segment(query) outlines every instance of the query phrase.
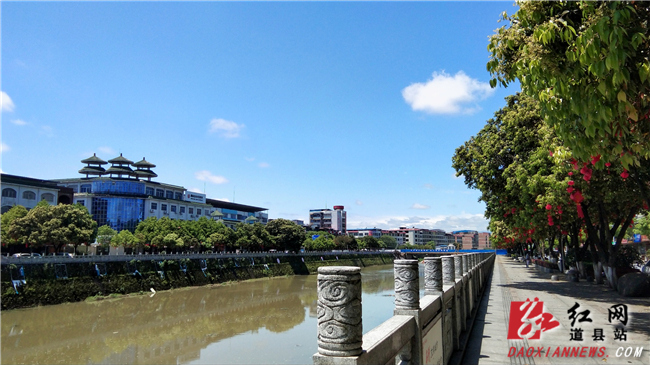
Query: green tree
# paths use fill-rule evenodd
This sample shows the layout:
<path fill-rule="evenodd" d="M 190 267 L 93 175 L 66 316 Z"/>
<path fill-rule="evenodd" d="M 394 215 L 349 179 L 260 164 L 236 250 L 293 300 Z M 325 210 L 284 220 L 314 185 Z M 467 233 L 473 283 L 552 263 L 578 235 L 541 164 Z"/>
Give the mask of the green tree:
<path fill-rule="evenodd" d="M 117 234 L 117 231 L 116 231 L 109 226 L 107 225 L 103 225 L 98 228 L 97 238 L 97 242 L 99 243 L 101 247 L 106 248 L 108 248 L 111 243 L 113 239 Z"/>
<path fill-rule="evenodd" d="M 66 205 L 60 204 L 56 206 L 37 206 L 28 212 L 26 216 L 15 220 L 13 225 L 9 229 L 8 233 L 10 237 L 17 240 L 22 244 L 30 245 L 37 248 L 50 244 L 54 246 L 57 252 L 66 244 L 78 245 L 93 242 L 97 234 L 97 224 L 92 218 L 84 206 L 76 205 Z"/>
<path fill-rule="evenodd" d="M 353 250 L 357 249 L 358 245 L 354 236 L 346 235 L 341 235 L 334 238 L 334 242 L 336 249 L 347 250 Z"/>
<path fill-rule="evenodd" d="M 510 16 L 504 14 L 503 19 L 510 22 L 490 38 L 488 49 L 491 53 L 488 69 L 494 77 L 491 81 L 492 87 L 499 83 L 506 86 L 517 79 L 520 83 L 523 91 L 538 100 L 547 123 L 553 127 L 577 160 L 584 162 L 593 161 L 596 169 L 605 169 L 607 164 L 621 164 L 640 187 L 640 194 L 649 205 L 648 174 L 636 170 L 642 163 L 650 158 L 650 45 L 648 40 L 650 9 L 645 2 L 625 1 L 597 2 L 586 1 L 570 2 L 520 2 L 518 11 Z"/>
<path fill-rule="evenodd" d="M 122 247 L 130 249 L 134 247 L 136 243 L 136 239 L 134 235 L 130 231 L 125 229 L 114 235 L 113 236 L 109 244 L 113 247 Z"/>
<path fill-rule="evenodd" d="M 380 237 L 380 241 L 382 241 L 384 245 L 384 247 L 389 248 L 396 248 L 397 246 L 397 241 L 395 237 L 388 235 L 383 235 Z"/>
<path fill-rule="evenodd" d="M 9 228 L 13 223 L 17 219 L 22 218 L 27 215 L 28 212 L 26 208 L 20 205 L 16 205 L 9 210 L 5 213 L 1 215 L 0 221 L 0 226 L 1 234 L 0 239 L 2 242 L 2 247 L 17 245 L 19 241 L 13 238 L 8 235 Z"/>
<path fill-rule="evenodd" d="M 281 250 L 298 251 L 305 239 L 305 232 L 304 228 L 289 220 L 283 219 L 274 219 L 265 226 L 266 231 L 273 237 L 277 248 Z"/>

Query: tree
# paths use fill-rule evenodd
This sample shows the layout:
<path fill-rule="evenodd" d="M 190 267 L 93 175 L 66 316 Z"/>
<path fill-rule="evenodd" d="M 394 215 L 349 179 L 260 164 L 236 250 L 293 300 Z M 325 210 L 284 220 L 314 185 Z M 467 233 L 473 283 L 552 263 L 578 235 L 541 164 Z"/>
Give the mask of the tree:
<path fill-rule="evenodd" d="M 638 165 L 638 157 L 650 158 L 649 117 L 650 96 L 649 29 L 650 8 L 647 3 L 631 1 L 584 2 L 518 2 L 519 10 L 511 16 L 504 13 L 503 19 L 509 21 L 509 26 L 503 26 L 490 39 L 488 49 L 491 53 L 488 69 L 494 77 L 491 81 L 493 87 L 499 82 L 505 86 L 517 79 L 526 93 L 538 99 L 547 121 L 556 128 L 558 133 L 579 160 L 587 161 L 593 156 L 601 155 L 605 162 L 615 160 L 622 152 L 634 154 L 620 159 L 624 166 Z"/>
<path fill-rule="evenodd" d="M 277 247 L 281 250 L 298 251 L 305 239 L 305 232 L 304 228 L 289 220 L 283 219 L 275 219 L 267 223 L 265 227 L 266 230 L 273 239 Z"/>
<path fill-rule="evenodd" d="M 650 44 L 648 40 L 650 9 L 647 2 L 624 1 L 598 2 L 581 1 L 577 2 L 520 2 L 518 11 L 511 16 L 504 14 L 503 19 L 509 21 L 509 25 L 501 28 L 491 37 L 488 47 L 492 57 L 487 66 L 493 77 L 490 84 L 494 87 L 498 82 L 505 86 L 518 79 L 523 91 L 539 101 L 546 122 L 553 127 L 576 159 L 583 162 L 594 161 L 594 169 L 604 169 L 611 164 L 620 164 L 624 169 L 623 176 L 629 175 L 639 185 L 641 198 L 650 206 L 649 175 L 637 169 L 650 158 Z"/>
<path fill-rule="evenodd" d="M 28 212 L 26 208 L 20 205 L 16 205 L 9 210 L 5 213 L 1 215 L 0 221 L 0 230 L 1 232 L 0 239 L 2 242 L 2 247 L 17 245 L 19 243 L 18 240 L 11 238 L 8 234 L 9 228 L 15 220 L 26 216 Z"/>
<path fill-rule="evenodd" d="M 384 246 L 384 247 L 391 248 L 396 248 L 397 246 L 397 241 L 395 237 L 388 235 L 385 234 L 380 237 L 379 240 L 383 242 Z"/>
<path fill-rule="evenodd" d="M 129 248 L 129 249 L 134 247 L 136 243 L 136 239 L 134 235 L 128 230 L 124 229 L 118 233 L 113 236 L 109 244 L 113 247 L 120 247 Z"/>
<path fill-rule="evenodd" d="M 108 225 L 104 225 L 98 228 L 97 238 L 97 242 L 104 248 L 108 248 L 117 232 L 109 226 Z"/>
<path fill-rule="evenodd" d="M 334 238 L 334 242 L 336 249 L 349 250 L 354 250 L 358 248 L 358 245 L 355 237 L 354 236 L 346 235 L 341 235 Z"/>
<path fill-rule="evenodd" d="M 78 244 L 93 242 L 97 234 L 97 224 L 92 218 L 84 206 L 76 205 L 66 205 L 60 204 L 56 206 L 37 206 L 28 212 L 26 216 L 15 220 L 8 233 L 11 238 L 18 240 L 21 244 L 30 245 L 33 247 L 41 247 L 50 244 L 54 245 L 56 251 L 59 252 L 62 246 L 68 244 L 72 244 L 76 247 Z"/>

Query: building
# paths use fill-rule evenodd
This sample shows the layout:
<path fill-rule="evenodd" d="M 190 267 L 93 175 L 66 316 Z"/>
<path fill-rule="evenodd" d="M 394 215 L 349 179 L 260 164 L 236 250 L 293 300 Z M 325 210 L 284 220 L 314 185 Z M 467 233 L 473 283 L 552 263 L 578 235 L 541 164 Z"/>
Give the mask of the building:
<path fill-rule="evenodd" d="M 144 159 L 134 163 L 121 155 L 107 162 L 94 155 L 80 162 L 87 164 L 78 172 L 86 177 L 51 180 L 60 186 L 68 188 L 74 193 L 73 203 L 86 206 L 99 226 L 107 225 L 118 231 L 125 229 L 133 231 L 139 222 L 150 217 L 184 220 L 197 220 L 203 217 L 210 219 L 222 219 L 226 225 L 232 227 L 239 222 L 253 223 L 257 221 L 265 224 L 268 219 L 267 209 L 209 199 L 204 194 L 188 191 L 184 187 L 152 181 L 151 179 L 158 176 L 151 169 L 157 166 Z M 105 170 L 102 166 L 111 163 L 111 167 Z"/>
<path fill-rule="evenodd" d="M 73 199 L 73 190 L 59 186 L 55 182 L 7 174 L 0 174 L 0 179 L 2 186 L 1 209 L 1 213 L 5 213 L 14 206 L 19 205 L 23 206 L 29 210 L 36 206 L 40 201 L 44 200 L 51 205 L 64 204 L 70 204 Z"/>
<path fill-rule="evenodd" d="M 382 233 L 392 236 L 405 244 L 416 245 L 424 245 L 432 241 L 434 241 L 437 245 L 448 244 L 448 240 L 445 231 L 438 229 L 428 229 L 399 227 L 399 229 L 387 230 L 383 230 Z"/>
<path fill-rule="evenodd" d="M 309 225 L 313 230 L 329 230 L 344 234 L 347 232 L 347 222 L 346 211 L 344 210 L 344 206 L 338 205 L 333 207 L 333 209 L 316 209 L 310 210 L 309 215 L 310 222 Z"/>
<path fill-rule="evenodd" d="M 269 220 L 267 210 L 266 208 L 252 206 L 211 199 L 206 199 L 206 203 L 212 206 L 211 215 L 212 219 L 222 219 L 225 225 L 234 229 L 237 223 L 253 223 L 258 222 L 263 224 L 267 224 Z"/>
<path fill-rule="evenodd" d="M 367 236 L 371 236 L 376 238 L 379 239 L 382 235 L 382 230 L 377 228 L 365 228 L 361 229 L 351 229 L 347 230 L 347 234 L 353 236 L 357 239 L 362 238 Z"/>
<path fill-rule="evenodd" d="M 479 249 L 478 233 L 477 231 L 469 230 L 462 230 L 460 231 L 453 231 L 452 234 L 455 238 L 456 244 L 460 243 L 462 249 Z"/>
<path fill-rule="evenodd" d="M 491 248 L 490 239 L 489 241 L 490 235 L 490 233 L 486 232 L 480 232 L 482 233 L 478 233 L 478 248 L 481 249 L 489 249 Z"/>

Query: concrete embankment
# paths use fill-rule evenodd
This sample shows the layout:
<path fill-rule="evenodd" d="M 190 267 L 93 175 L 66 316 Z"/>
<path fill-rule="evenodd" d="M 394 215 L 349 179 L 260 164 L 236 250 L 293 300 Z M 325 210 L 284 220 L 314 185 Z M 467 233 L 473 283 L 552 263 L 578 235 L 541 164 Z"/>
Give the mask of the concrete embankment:
<path fill-rule="evenodd" d="M 305 275 L 317 273 L 318 267 L 338 265 L 347 266 L 368 266 L 392 263 L 394 257 L 390 254 L 324 254 L 320 255 L 292 255 L 253 257 L 222 257 L 218 255 L 201 259 L 184 258 L 148 259 L 144 256 L 135 256 L 131 261 L 95 262 L 88 260 L 76 263 L 74 258 L 63 264 L 58 262 L 2 263 L 1 270 L 1 310 L 80 301 L 90 297 L 145 292 L 149 292 L 152 287 L 155 291 L 192 286 L 198 286 L 259 278 L 293 275 Z"/>

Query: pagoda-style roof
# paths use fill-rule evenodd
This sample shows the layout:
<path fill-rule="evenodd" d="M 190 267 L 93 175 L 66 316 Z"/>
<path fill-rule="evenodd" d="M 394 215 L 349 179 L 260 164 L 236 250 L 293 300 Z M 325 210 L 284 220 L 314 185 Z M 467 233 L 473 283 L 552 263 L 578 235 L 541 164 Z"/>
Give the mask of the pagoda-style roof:
<path fill-rule="evenodd" d="M 101 167 L 97 166 L 86 166 L 79 170 L 80 175 L 81 174 L 92 175 L 102 175 L 105 173 L 105 169 Z"/>
<path fill-rule="evenodd" d="M 90 157 L 80 161 L 83 163 L 88 164 L 97 164 L 101 165 L 106 164 L 108 163 L 95 155 L 97 154 L 92 154 L 94 155 Z"/>
<path fill-rule="evenodd" d="M 224 215 L 224 214 L 217 210 L 216 210 L 211 213 L 212 218 L 213 217 L 223 217 Z"/>
<path fill-rule="evenodd" d="M 132 172 L 139 177 L 146 177 L 148 178 L 157 177 L 158 175 L 152 171 L 148 170 L 141 170 L 139 169 Z"/>
<path fill-rule="evenodd" d="M 106 170 L 106 174 L 125 174 L 132 175 L 133 171 L 130 167 L 126 166 L 112 166 Z"/>
<path fill-rule="evenodd" d="M 142 160 L 132 164 L 134 166 L 138 168 L 138 169 L 143 168 L 153 168 L 157 166 L 145 160 L 144 156 Z"/>
<path fill-rule="evenodd" d="M 108 161 L 109 163 L 114 164 L 126 164 L 130 165 L 133 164 L 133 161 L 129 160 L 121 155 L 123 154 L 121 153 L 120 152 L 120 156 L 112 159 Z"/>

